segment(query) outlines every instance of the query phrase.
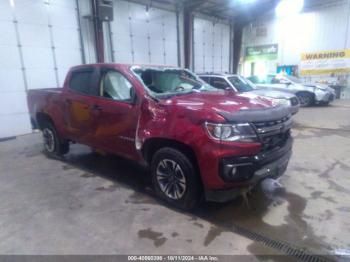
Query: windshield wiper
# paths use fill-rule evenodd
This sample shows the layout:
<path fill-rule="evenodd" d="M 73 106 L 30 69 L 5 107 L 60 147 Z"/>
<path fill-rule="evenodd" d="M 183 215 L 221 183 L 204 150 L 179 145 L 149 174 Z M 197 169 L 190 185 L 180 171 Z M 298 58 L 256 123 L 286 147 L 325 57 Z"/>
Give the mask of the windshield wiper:
<path fill-rule="evenodd" d="M 166 94 L 157 94 L 157 97 L 160 98 L 164 99 L 169 98 L 175 96 L 179 96 L 193 93 L 195 91 L 193 90 L 189 90 L 185 92 L 170 93 Z"/>

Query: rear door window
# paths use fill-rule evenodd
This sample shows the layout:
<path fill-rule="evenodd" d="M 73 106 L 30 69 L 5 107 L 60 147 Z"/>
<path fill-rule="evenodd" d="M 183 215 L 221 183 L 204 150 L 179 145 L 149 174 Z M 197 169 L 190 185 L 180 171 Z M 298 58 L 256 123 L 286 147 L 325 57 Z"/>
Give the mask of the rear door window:
<path fill-rule="evenodd" d="M 81 70 L 72 72 L 71 78 L 69 84 L 70 89 L 83 94 L 98 96 L 98 91 L 96 87 L 94 85 L 94 70 L 90 69 L 88 70 Z"/>
<path fill-rule="evenodd" d="M 201 79 L 207 83 L 210 84 L 210 77 L 204 76 L 200 76 Z"/>

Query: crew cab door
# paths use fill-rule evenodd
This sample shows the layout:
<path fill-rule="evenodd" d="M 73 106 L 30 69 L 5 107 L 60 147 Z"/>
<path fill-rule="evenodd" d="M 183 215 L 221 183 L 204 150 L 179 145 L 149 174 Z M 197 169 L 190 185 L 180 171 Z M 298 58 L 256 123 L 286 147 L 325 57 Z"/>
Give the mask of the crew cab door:
<path fill-rule="evenodd" d="M 98 120 L 94 130 L 94 139 L 95 143 L 98 147 L 114 153 L 120 155 L 133 159 L 138 156 L 135 144 L 135 138 L 138 119 L 140 111 L 136 96 L 135 90 L 130 80 L 117 70 L 108 68 L 103 68 L 100 73 L 99 90 L 99 96 L 92 107 Z"/>
<path fill-rule="evenodd" d="M 98 72 L 96 68 L 91 67 L 74 70 L 71 74 L 68 78 L 69 80 L 65 85 L 63 105 L 62 109 L 65 128 L 66 136 L 74 141 L 86 144 L 91 145 L 91 135 L 93 132 L 96 120 L 93 111 L 91 110 L 95 100 L 98 95 Z"/>

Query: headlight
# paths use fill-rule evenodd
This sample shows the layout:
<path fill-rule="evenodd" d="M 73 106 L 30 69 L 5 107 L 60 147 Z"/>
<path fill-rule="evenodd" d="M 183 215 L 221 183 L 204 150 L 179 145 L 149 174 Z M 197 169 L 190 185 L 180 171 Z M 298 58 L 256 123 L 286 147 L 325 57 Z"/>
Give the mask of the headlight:
<path fill-rule="evenodd" d="M 315 89 L 315 91 L 319 91 L 323 92 L 327 91 L 327 89 L 323 87 L 316 86 Z"/>
<path fill-rule="evenodd" d="M 285 105 L 287 106 L 291 106 L 291 101 L 289 99 L 277 98 L 273 98 L 271 99 L 275 102 L 273 103 Z"/>
<path fill-rule="evenodd" d="M 210 137 L 211 137 L 216 140 L 225 141 L 229 141 L 252 142 L 257 142 L 257 136 L 254 130 L 251 126 L 251 125 L 247 123 L 237 124 L 221 124 L 209 123 L 205 122 L 205 127 Z"/>

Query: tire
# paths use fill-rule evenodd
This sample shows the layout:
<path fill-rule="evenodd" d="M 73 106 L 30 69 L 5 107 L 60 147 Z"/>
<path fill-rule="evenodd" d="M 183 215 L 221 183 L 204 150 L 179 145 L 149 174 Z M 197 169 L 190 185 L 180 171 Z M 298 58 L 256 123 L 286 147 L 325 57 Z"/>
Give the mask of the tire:
<path fill-rule="evenodd" d="M 303 107 L 307 107 L 311 106 L 314 102 L 314 100 L 313 95 L 309 93 L 304 92 L 302 93 L 298 93 L 297 96 L 300 102 L 300 106 Z"/>
<path fill-rule="evenodd" d="M 44 148 L 45 152 L 49 155 L 56 156 L 61 156 L 69 152 L 69 142 L 60 138 L 53 124 L 52 123 L 47 121 L 43 125 L 42 129 L 43 139 Z"/>
<path fill-rule="evenodd" d="M 331 101 L 326 101 L 328 102 L 321 102 L 320 105 L 323 106 L 329 106 L 330 102 Z"/>
<path fill-rule="evenodd" d="M 183 210 L 191 210 L 198 204 L 201 194 L 201 182 L 198 173 L 194 167 L 193 163 L 181 152 L 172 148 L 165 147 L 157 151 L 152 158 L 151 169 L 152 181 L 156 194 L 167 202 L 176 207 Z"/>

